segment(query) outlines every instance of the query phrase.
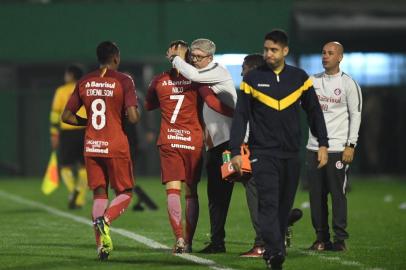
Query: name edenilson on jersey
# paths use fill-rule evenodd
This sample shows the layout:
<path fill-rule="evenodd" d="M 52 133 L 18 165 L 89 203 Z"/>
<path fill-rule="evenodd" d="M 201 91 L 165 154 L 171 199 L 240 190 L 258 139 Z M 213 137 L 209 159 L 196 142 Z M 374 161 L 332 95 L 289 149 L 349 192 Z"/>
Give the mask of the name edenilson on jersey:
<path fill-rule="evenodd" d="M 93 87 L 90 89 L 86 89 L 86 95 L 89 96 L 109 97 L 113 97 L 114 93 L 114 91 L 110 89 L 112 89 L 114 89 L 116 84 L 115 82 L 111 83 L 105 82 L 98 82 L 92 81 L 86 83 L 85 88 Z M 109 89 L 99 89 L 97 88 L 111 88 Z"/>
<path fill-rule="evenodd" d="M 96 96 L 109 97 L 113 97 L 114 93 L 114 91 L 113 90 L 99 89 L 87 89 L 86 91 L 86 95 L 89 96 Z"/>

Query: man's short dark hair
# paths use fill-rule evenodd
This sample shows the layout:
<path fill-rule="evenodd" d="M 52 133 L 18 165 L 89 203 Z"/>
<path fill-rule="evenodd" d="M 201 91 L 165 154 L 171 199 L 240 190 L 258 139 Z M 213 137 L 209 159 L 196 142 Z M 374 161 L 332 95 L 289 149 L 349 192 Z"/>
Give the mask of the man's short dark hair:
<path fill-rule="evenodd" d="M 76 64 L 71 64 L 73 65 L 69 65 L 66 69 L 65 72 L 72 74 L 72 75 L 76 81 L 80 79 L 83 75 L 84 71 L 83 71 L 82 67 Z"/>
<path fill-rule="evenodd" d="M 265 40 L 270 40 L 274 42 L 283 46 L 288 46 L 289 40 L 288 42 L 288 37 L 287 33 L 283 30 L 279 29 L 275 29 L 265 35 Z"/>
<path fill-rule="evenodd" d="M 119 55 L 119 49 L 117 45 L 113 42 L 109 41 L 103 41 L 105 42 L 101 42 L 97 47 L 97 58 L 100 64 L 105 64 L 109 62 L 115 56 Z"/>
<path fill-rule="evenodd" d="M 186 41 L 182 40 L 175 40 L 170 43 L 169 48 L 173 47 L 174 46 L 181 46 L 185 48 L 187 48 L 186 54 L 185 57 L 185 61 L 188 63 L 190 63 L 190 58 L 189 60 L 190 55 L 190 51 L 188 45 L 188 43 Z"/>
<path fill-rule="evenodd" d="M 174 40 L 176 41 L 172 41 L 169 46 L 169 47 L 176 46 L 180 45 L 184 47 L 188 47 L 188 43 L 182 40 Z"/>
<path fill-rule="evenodd" d="M 250 68 L 254 69 L 264 64 L 265 62 L 263 58 L 263 55 L 259 54 L 250 54 L 246 56 L 245 56 L 244 60 L 244 64 Z"/>

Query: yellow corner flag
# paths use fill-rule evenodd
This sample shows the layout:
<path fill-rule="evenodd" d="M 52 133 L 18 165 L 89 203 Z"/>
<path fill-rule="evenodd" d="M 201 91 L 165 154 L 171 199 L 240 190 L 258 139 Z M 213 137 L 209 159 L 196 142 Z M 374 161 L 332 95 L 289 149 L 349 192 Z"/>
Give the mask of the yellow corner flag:
<path fill-rule="evenodd" d="M 59 178 L 57 162 L 57 157 L 55 152 L 54 150 L 51 154 L 46 173 L 43 179 L 41 190 L 45 195 L 49 195 L 51 193 L 58 187 L 59 183 Z"/>

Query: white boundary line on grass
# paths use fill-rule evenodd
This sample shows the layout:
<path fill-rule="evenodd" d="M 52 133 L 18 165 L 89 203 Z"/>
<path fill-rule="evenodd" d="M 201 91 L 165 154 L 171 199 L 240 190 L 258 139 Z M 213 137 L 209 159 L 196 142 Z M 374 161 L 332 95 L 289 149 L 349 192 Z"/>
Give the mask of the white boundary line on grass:
<path fill-rule="evenodd" d="M 380 268 L 368 267 L 357 261 L 348 261 L 336 256 L 326 256 L 317 252 L 313 251 L 303 251 L 299 250 L 299 253 L 309 256 L 313 256 L 318 258 L 321 260 L 329 261 L 332 262 L 336 262 L 343 265 L 347 266 L 351 266 L 358 267 L 364 270 L 385 270 L 384 268 Z"/>
<path fill-rule="evenodd" d="M 16 195 L 9 194 L 1 190 L 0 191 L 0 196 L 7 198 L 15 202 L 26 205 L 39 208 L 49 213 L 75 221 L 89 226 L 93 226 L 92 222 L 88 219 L 68 213 L 32 200 L 26 199 Z M 315 252 L 298 250 L 298 252 L 304 255 L 316 257 L 322 260 L 333 262 L 347 266 L 352 266 L 361 268 L 363 270 L 386 270 L 383 268 L 368 267 L 357 261 L 348 261 L 336 256 L 332 257 L 323 255 Z M 154 249 L 170 249 L 169 247 L 151 239 L 124 229 L 116 228 L 110 228 L 111 231 L 123 236 L 129 238 Z M 215 261 L 188 254 L 174 254 L 183 259 L 194 262 L 194 263 L 207 266 L 214 270 L 237 270 L 219 265 Z"/>
<path fill-rule="evenodd" d="M 32 200 L 25 199 L 21 197 L 15 195 L 9 194 L 1 190 L 0 191 L 0 196 L 11 200 L 15 202 L 33 207 L 39 208 L 45 211 L 54 215 L 66 218 L 89 226 L 93 226 L 92 222 L 88 219 L 68 213 Z M 170 249 L 169 247 L 158 242 L 141 235 L 132 232 L 124 229 L 116 228 L 111 228 L 110 231 L 114 232 L 123 236 L 129 238 L 154 249 Z M 235 270 L 235 269 L 226 267 L 219 265 L 214 261 L 189 254 L 174 254 L 183 259 L 194 262 L 194 263 L 207 266 L 214 270 Z"/>

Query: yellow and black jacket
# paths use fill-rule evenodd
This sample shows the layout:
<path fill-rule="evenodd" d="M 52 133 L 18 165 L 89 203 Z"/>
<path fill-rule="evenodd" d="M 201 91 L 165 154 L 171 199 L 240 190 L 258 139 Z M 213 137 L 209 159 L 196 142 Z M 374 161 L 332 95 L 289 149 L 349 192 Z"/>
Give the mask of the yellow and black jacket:
<path fill-rule="evenodd" d="M 68 101 L 75 87 L 75 83 L 66 83 L 56 89 L 52 104 L 50 116 L 50 131 L 51 135 L 58 135 L 60 130 L 67 130 L 84 129 L 84 127 L 70 125 L 62 122 L 61 116 Z M 82 106 L 77 114 L 82 117 L 86 119 L 86 112 L 84 107 Z"/>
<path fill-rule="evenodd" d="M 322 111 L 317 97 L 311 81 L 306 72 L 301 69 L 285 64 L 285 66 L 278 75 L 270 68 L 266 64 L 248 73 L 244 78 L 241 84 L 231 130 L 230 148 L 233 156 L 239 154 L 241 145 L 245 136 L 247 124 L 249 121 L 249 137 L 248 144 L 253 153 L 266 154 L 282 158 L 294 157 L 299 153 L 301 139 L 299 107 L 301 106 L 306 112 L 311 132 L 318 138 L 319 146 L 328 146 L 328 141 L 326 127 Z"/>

